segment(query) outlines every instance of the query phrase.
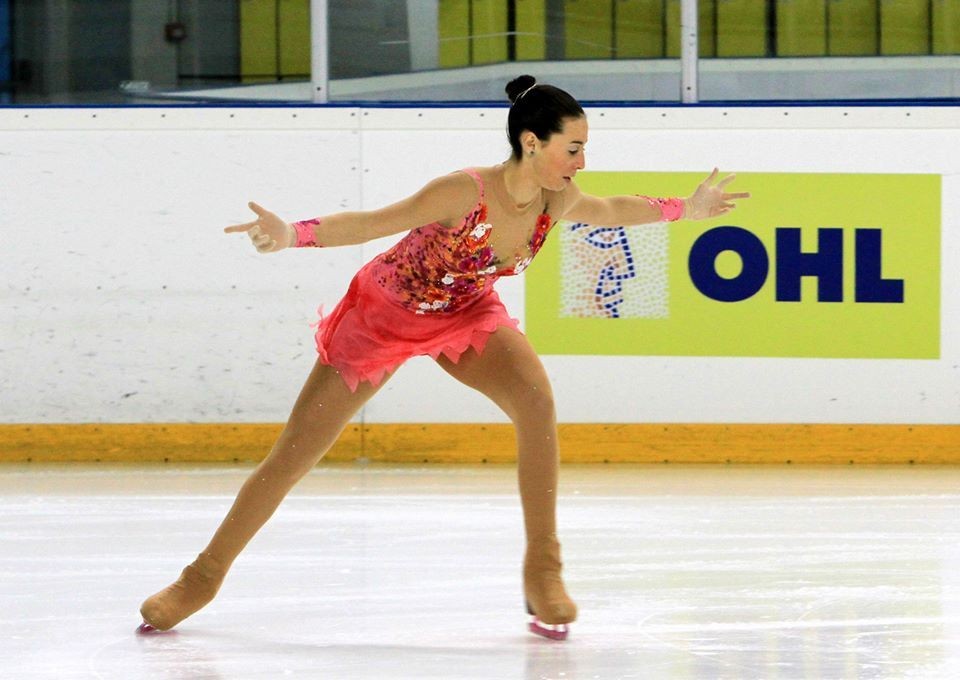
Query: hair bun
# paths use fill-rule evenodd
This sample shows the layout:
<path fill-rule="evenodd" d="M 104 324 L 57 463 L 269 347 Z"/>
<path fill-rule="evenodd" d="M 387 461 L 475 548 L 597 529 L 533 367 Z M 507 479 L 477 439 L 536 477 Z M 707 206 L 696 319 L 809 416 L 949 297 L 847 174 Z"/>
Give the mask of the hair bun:
<path fill-rule="evenodd" d="M 530 75 L 521 75 L 508 83 L 505 88 L 507 94 L 511 103 L 515 103 L 518 97 L 532 86 L 536 84 L 536 78 Z"/>

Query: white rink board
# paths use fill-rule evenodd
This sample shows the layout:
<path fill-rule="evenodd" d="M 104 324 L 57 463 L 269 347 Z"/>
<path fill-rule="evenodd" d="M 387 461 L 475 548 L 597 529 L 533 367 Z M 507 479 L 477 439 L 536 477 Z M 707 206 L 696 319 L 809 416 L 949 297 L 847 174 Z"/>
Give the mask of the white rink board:
<path fill-rule="evenodd" d="M 311 324 L 321 303 L 331 310 L 359 265 L 393 242 L 391 238 L 360 247 L 259 256 L 242 237 L 224 236 L 221 227 L 247 219 L 246 200 L 254 200 L 292 220 L 348 209 L 375 208 L 409 194 L 434 176 L 469 165 L 493 164 L 506 158 L 505 109 L 257 108 L 0 109 L 0 206 L 4 237 L 0 315 L 0 422 L 283 422 L 315 357 Z M 957 108 L 869 108 L 591 109 L 587 170 L 707 171 L 714 166 L 741 172 L 854 172 L 937 173 L 943 176 L 941 360 L 932 361 L 546 356 L 562 422 L 955 423 L 960 410 L 960 211 L 960 112 Z M 496 409 L 445 376 L 429 359 L 414 359 L 357 416 L 366 422 L 504 422 Z M 523 281 L 502 279 L 497 288 L 512 314 L 523 320 Z"/>

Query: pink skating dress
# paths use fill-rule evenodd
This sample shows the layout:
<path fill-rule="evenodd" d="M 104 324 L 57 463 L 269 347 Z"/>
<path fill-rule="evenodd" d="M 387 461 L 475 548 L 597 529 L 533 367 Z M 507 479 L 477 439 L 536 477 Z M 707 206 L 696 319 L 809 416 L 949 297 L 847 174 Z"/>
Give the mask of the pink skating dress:
<path fill-rule="evenodd" d="M 552 224 L 546 208 L 538 217 L 529 247 L 529 256 L 508 262 L 500 260 L 488 244 L 493 225 L 486 222 L 487 210 L 483 181 L 475 170 L 466 169 L 479 188 L 479 201 L 458 227 L 447 228 L 435 222 L 412 230 L 390 250 L 375 257 L 355 275 L 344 297 L 330 314 L 320 320 L 315 338 L 321 362 L 336 368 L 351 391 L 355 391 L 362 380 L 375 385 L 412 356 L 428 355 L 436 359 L 442 354 L 456 363 L 469 347 L 481 354 L 490 335 L 501 325 L 517 330 L 519 321 L 510 317 L 492 285 L 498 278 L 521 273 L 540 249 Z"/>

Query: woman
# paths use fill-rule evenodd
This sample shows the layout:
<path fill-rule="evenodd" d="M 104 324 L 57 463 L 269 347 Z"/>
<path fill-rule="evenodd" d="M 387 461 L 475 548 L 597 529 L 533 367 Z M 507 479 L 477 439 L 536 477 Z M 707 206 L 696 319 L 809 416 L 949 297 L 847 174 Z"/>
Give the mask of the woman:
<path fill-rule="evenodd" d="M 175 583 L 144 601 L 142 631 L 169 629 L 211 601 L 235 558 L 271 515 L 292 487 L 319 461 L 355 413 L 408 357 L 429 354 L 456 379 L 488 396 L 509 416 L 517 432 L 519 482 L 526 538 L 523 580 L 532 632 L 562 640 L 578 611 L 563 586 L 555 517 L 559 457 L 553 396 L 543 365 L 491 287 L 498 277 L 521 273 L 540 248 L 553 222 L 562 219 L 598 225 L 626 225 L 722 215 L 734 207 L 730 200 L 749 196 L 724 192 L 732 176 L 715 183 L 716 169 L 689 199 L 658 199 L 630 196 L 599 198 L 582 193 L 572 180 L 583 167 L 588 131 L 584 111 L 575 99 L 562 90 L 522 75 L 505 87 L 512 104 L 507 120 L 512 157 L 498 166 L 471 169 L 436 178 L 410 197 L 379 210 L 347 212 L 291 224 L 251 202 L 257 220 L 225 229 L 227 233 L 246 232 L 259 252 L 270 253 L 290 247 L 329 247 L 355 244 L 409 230 L 399 243 L 364 266 L 354 278 L 344 299 L 321 323 L 316 335 L 319 357 L 276 444 L 246 482 L 211 542 Z"/>

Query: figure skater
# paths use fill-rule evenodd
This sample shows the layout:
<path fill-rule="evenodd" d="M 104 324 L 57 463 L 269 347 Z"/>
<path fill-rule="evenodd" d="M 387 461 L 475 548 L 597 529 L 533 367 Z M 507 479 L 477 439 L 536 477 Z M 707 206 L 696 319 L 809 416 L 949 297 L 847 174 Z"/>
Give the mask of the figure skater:
<path fill-rule="evenodd" d="M 531 631 L 546 637 L 563 640 L 578 610 L 563 586 L 556 520 L 559 451 L 553 394 L 542 363 L 492 287 L 498 278 L 521 273 L 540 249 L 552 225 L 559 219 L 613 226 L 713 217 L 727 213 L 744 194 L 724 192 L 733 175 L 716 182 L 717 169 L 689 197 L 661 199 L 639 196 L 596 197 L 580 192 L 573 178 L 584 166 L 589 127 L 582 107 L 569 93 L 525 75 L 511 81 L 505 88 L 511 102 L 507 127 L 512 156 L 500 165 L 462 170 L 434 179 L 410 197 L 378 210 L 344 212 L 290 224 L 255 203 L 249 204 L 257 219 L 224 229 L 229 233 L 245 232 L 260 253 L 272 253 L 291 247 L 331 247 L 358 244 L 396 233 L 409 231 L 397 244 L 359 269 L 340 304 L 321 321 L 315 337 L 319 356 L 276 443 L 245 483 L 212 540 L 174 583 L 143 602 L 141 632 L 170 629 L 212 601 L 232 563 L 296 483 L 316 465 L 354 415 L 407 358 L 428 354 L 456 379 L 488 396 L 510 419 L 516 429 L 519 485 L 526 541 L 522 575 Z"/>

